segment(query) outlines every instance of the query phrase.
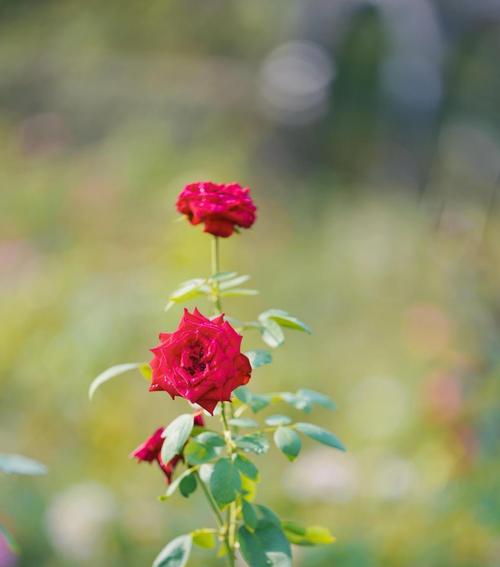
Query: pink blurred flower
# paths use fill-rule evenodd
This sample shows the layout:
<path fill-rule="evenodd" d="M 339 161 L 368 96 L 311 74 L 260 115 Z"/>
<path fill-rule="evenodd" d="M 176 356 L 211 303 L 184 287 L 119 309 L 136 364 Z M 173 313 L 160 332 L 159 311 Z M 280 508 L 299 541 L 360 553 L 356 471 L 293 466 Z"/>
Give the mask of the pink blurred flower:
<path fill-rule="evenodd" d="M 13 567 L 17 562 L 17 552 L 13 543 L 8 533 L 3 530 L 2 526 L 0 526 L 0 567 Z"/>
<path fill-rule="evenodd" d="M 454 373 L 448 372 L 438 372 L 430 376 L 424 384 L 424 391 L 425 401 L 434 418 L 438 421 L 443 422 L 450 422 L 457 418 L 461 411 L 463 406 L 463 390 L 461 381 Z"/>

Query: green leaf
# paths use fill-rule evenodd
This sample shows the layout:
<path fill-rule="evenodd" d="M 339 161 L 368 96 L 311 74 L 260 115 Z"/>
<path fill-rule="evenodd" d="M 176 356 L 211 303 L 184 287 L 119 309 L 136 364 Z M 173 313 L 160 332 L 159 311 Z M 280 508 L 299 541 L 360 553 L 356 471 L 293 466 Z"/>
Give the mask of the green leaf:
<path fill-rule="evenodd" d="M 257 527 L 258 520 L 257 515 L 253 506 L 248 502 L 244 499 L 242 499 L 242 513 L 244 524 L 249 528 L 253 530 Z"/>
<path fill-rule="evenodd" d="M 236 437 L 235 442 L 236 446 L 246 452 L 252 452 L 258 454 L 263 454 L 267 452 L 269 448 L 269 442 L 266 437 L 261 434 L 255 433 L 257 434 L 249 434 L 238 437 Z"/>
<path fill-rule="evenodd" d="M 153 567 L 184 567 L 188 561 L 192 546 L 192 539 L 191 535 L 183 535 L 173 540 L 162 550 L 153 563 Z"/>
<path fill-rule="evenodd" d="M 311 334 L 311 330 L 309 326 L 304 323 L 297 318 L 289 314 L 285 311 L 277 309 L 270 309 L 260 314 L 258 319 L 262 322 L 270 319 L 274 321 L 282 327 L 285 327 L 304 332 Z"/>
<path fill-rule="evenodd" d="M 208 549 L 213 549 L 216 545 L 216 536 L 213 529 L 198 529 L 191 532 L 193 542 L 200 547 Z"/>
<path fill-rule="evenodd" d="M 233 391 L 233 392 L 237 399 L 246 404 L 249 404 L 253 395 L 252 394 L 250 390 L 245 386 L 241 386 L 237 388 Z"/>
<path fill-rule="evenodd" d="M 265 319 L 267 320 L 261 321 L 262 325 L 261 332 L 262 339 L 266 344 L 272 348 L 277 348 L 283 343 L 285 338 L 282 330 L 280 326 L 274 321 L 270 319 Z"/>
<path fill-rule="evenodd" d="M 223 297 L 229 297 L 250 296 L 254 296 L 259 294 L 258 290 L 250 289 L 238 288 L 220 292 L 220 296 Z"/>
<path fill-rule="evenodd" d="M 190 435 L 193 428 L 193 414 L 182 414 L 169 424 L 162 435 L 165 439 L 161 451 L 161 457 L 163 462 L 166 463 L 176 455 L 181 453 L 183 447 Z"/>
<path fill-rule="evenodd" d="M 258 469 L 249 459 L 242 455 L 238 455 L 235 460 L 234 463 L 242 475 L 252 480 L 257 481 L 259 477 Z"/>
<path fill-rule="evenodd" d="M 241 493 L 247 501 L 251 501 L 255 500 L 257 489 L 257 482 L 243 475 L 241 477 L 242 485 L 242 489 Z"/>
<path fill-rule="evenodd" d="M 139 366 L 139 370 L 140 372 L 146 380 L 151 381 L 152 379 L 152 369 L 149 363 L 144 363 Z"/>
<path fill-rule="evenodd" d="M 90 400 L 92 399 L 97 389 L 103 384 L 113 378 L 134 369 L 141 369 L 145 363 L 123 363 L 125 364 L 116 365 L 107 369 L 96 377 L 92 382 L 89 388 L 88 395 Z"/>
<path fill-rule="evenodd" d="M 274 415 L 269 416 L 265 419 L 265 423 L 270 426 L 274 427 L 275 426 L 287 425 L 291 423 L 292 423 L 292 419 L 289 417 L 285 415 L 276 414 Z"/>
<path fill-rule="evenodd" d="M 287 457 L 290 461 L 294 461 L 300 452 L 301 448 L 301 440 L 297 433 L 293 430 L 287 427 L 280 426 L 274 433 L 274 440 L 276 445 Z"/>
<path fill-rule="evenodd" d="M 222 508 L 235 500 L 241 489 L 241 481 L 238 469 L 234 465 L 229 458 L 222 458 L 215 464 L 213 472 L 210 478 L 210 489 L 218 505 Z"/>
<path fill-rule="evenodd" d="M 282 527 L 287 538 L 290 542 L 296 545 L 306 546 L 319 545 L 325 545 L 333 543 L 337 540 L 326 527 L 318 526 L 303 527 L 293 522 L 283 521 L 282 523 Z"/>
<path fill-rule="evenodd" d="M 221 558 L 227 556 L 228 552 L 228 549 L 225 543 L 226 542 L 221 542 L 216 555 L 217 558 Z"/>
<path fill-rule="evenodd" d="M 318 426 L 312 424 L 306 423 L 296 423 L 295 428 L 302 433 L 319 442 L 325 445 L 338 449 L 342 451 L 346 451 L 346 449 L 340 440 L 334 435 L 330 432 Z"/>
<path fill-rule="evenodd" d="M 219 289 L 222 291 L 233 288 L 237 287 L 243 283 L 247 282 L 250 278 L 250 276 L 248 275 L 242 275 L 233 278 L 224 280 L 222 283 L 220 283 Z"/>
<path fill-rule="evenodd" d="M 181 474 L 177 477 L 169 484 L 165 494 L 165 498 L 169 498 L 177 489 L 183 480 L 190 475 L 191 475 L 196 471 L 196 467 L 192 467 L 194 468 L 187 469 Z"/>
<path fill-rule="evenodd" d="M 0 472 L 3 472 L 7 474 L 28 475 L 42 475 L 47 473 L 47 467 L 44 465 L 34 460 L 24 456 L 15 454 L 0 454 Z"/>
<path fill-rule="evenodd" d="M 273 513 L 265 507 L 259 506 L 253 509 L 257 511 L 257 524 L 254 532 L 245 526 L 241 526 L 238 531 L 238 536 L 240 545 L 240 549 L 243 557 L 250 567 L 292 567 L 290 545 L 282 529 L 279 521 Z"/>
<path fill-rule="evenodd" d="M 184 449 L 184 456 L 187 462 L 192 465 L 200 465 L 208 462 L 215 458 L 217 454 L 215 450 L 212 446 L 201 443 L 192 439 L 188 443 Z"/>
<path fill-rule="evenodd" d="M 255 349 L 257 350 L 252 350 L 245 353 L 248 358 L 253 370 L 261 366 L 269 364 L 272 362 L 272 353 L 264 349 Z"/>
<path fill-rule="evenodd" d="M 211 431 L 204 431 L 195 437 L 195 440 L 205 445 L 212 447 L 223 447 L 225 444 L 224 438 L 219 434 L 215 432 Z"/>
<path fill-rule="evenodd" d="M 233 391 L 237 399 L 246 404 L 249 405 L 253 412 L 256 413 L 261 410 L 268 406 L 270 402 L 269 399 L 262 395 L 257 394 L 253 394 L 246 386 L 241 386 Z"/>
<path fill-rule="evenodd" d="M 311 412 L 312 408 L 310 401 L 305 398 L 289 392 L 284 392 L 277 395 L 284 401 L 291 405 L 296 409 L 309 413 Z"/>
<path fill-rule="evenodd" d="M 254 428 L 258 427 L 258 423 L 255 420 L 247 418 L 234 418 L 229 420 L 228 424 L 235 427 L 246 428 Z"/>
<path fill-rule="evenodd" d="M 197 482 L 195 474 L 189 474 L 182 479 L 179 485 L 179 489 L 182 495 L 186 498 L 191 494 L 196 491 L 197 486 Z"/>
<path fill-rule="evenodd" d="M 331 410 L 335 410 L 336 407 L 333 401 L 327 396 L 321 393 L 308 389 L 299 389 L 297 392 L 297 396 L 305 399 L 312 404 L 316 404 Z"/>
<path fill-rule="evenodd" d="M 208 278 L 212 281 L 220 282 L 235 278 L 238 275 L 237 272 L 229 272 L 225 271 L 227 272 L 219 272 L 209 277 L 211 278 Z"/>
<path fill-rule="evenodd" d="M 279 526 L 281 526 L 281 522 L 278 516 L 269 508 L 263 505 L 257 505 L 257 510 L 258 508 L 259 513 L 262 517 L 263 518 Z"/>
<path fill-rule="evenodd" d="M 201 479 L 205 484 L 209 484 L 210 482 L 211 475 L 213 474 L 214 465 L 212 464 L 203 464 L 199 469 L 199 475 Z"/>
<path fill-rule="evenodd" d="M 206 284 L 206 280 L 202 278 L 194 278 L 194 279 L 183 282 L 175 291 L 170 294 L 169 298 L 171 301 L 178 302 L 200 295 L 200 289 Z M 209 291 L 208 289 L 204 291 Z"/>
<path fill-rule="evenodd" d="M 170 294 L 169 299 L 165 311 L 168 311 L 175 303 L 181 303 L 199 296 L 208 294 L 211 290 L 206 284 L 206 280 L 201 278 L 194 278 L 196 279 L 189 280 L 180 285 L 180 287 Z"/>

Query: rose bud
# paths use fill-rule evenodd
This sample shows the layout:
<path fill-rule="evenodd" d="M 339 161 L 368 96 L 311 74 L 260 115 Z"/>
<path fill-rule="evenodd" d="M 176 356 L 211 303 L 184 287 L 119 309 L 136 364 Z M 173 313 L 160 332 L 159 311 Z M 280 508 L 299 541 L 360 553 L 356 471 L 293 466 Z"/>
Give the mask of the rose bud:
<path fill-rule="evenodd" d="M 134 450 L 131 456 L 137 458 L 138 462 L 151 462 L 156 460 L 161 451 L 164 440 L 162 436 L 164 429 L 165 428 L 161 427 L 155 431 L 151 437 L 150 437 Z"/>
<path fill-rule="evenodd" d="M 161 456 L 158 454 L 157 461 L 164 474 L 166 478 L 167 484 L 171 484 L 173 475 L 176 467 L 179 462 L 184 459 L 179 455 L 174 456 L 171 460 L 169 460 L 166 464 L 161 461 Z"/>
<path fill-rule="evenodd" d="M 177 210 L 182 214 L 184 214 L 193 226 L 204 222 L 204 231 L 215 236 L 228 237 L 232 235 L 236 227 L 249 228 L 253 225 L 256 217 L 256 208 L 249 193 L 249 188 L 244 188 L 237 183 L 223 184 L 218 184 L 210 182 L 197 182 L 186 186 L 183 191 L 179 194 L 176 205 Z"/>
<path fill-rule="evenodd" d="M 182 459 L 182 455 L 176 455 L 166 463 L 163 462 L 161 458 L 161 450 L 164 440 L 162 436 L 165 428 L 159 427 L 151 436 L 132 452 L 131 457 L 136 458 L 138 462 L 151 462 L 156 461 L 166 477 L 168 484 L 171 483 L 173 474 L 176 466 Z M 193 416 L 194 426 L 204 426 L 203 416 L 199 413 L 198 413 Z"/>
<path fill-rule="evenodd" d="M 223 315 L 211 320 L 206 318 L 196 308 L 192 314 L 185 308 L 183 317 L 177 330 L 172 333 L 160 333 L 160 345 L 151 350 L 155 356 L 150 363 L 152 370 L 152 380 L 150 391 L 164 390 L 173 398 L 180 396 L 199 405 L 212 414 L 219 401 L 230 401 L 232 390 L 247 383 L 251 375 L 251 366 L 249 360 L 240 350 L 242 338 L 225 319 Z"/>
<path fill-rule="evenodd" d="M 205 426 L 205 422 L 202 414 L 200 412 L 194 415 L 194 426 L 203 427 Z"/>

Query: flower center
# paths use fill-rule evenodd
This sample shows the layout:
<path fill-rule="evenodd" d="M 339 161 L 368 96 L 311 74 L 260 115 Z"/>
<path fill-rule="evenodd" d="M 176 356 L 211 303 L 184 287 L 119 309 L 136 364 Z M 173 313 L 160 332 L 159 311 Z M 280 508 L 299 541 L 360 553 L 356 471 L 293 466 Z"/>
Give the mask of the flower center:
<path fill-rule="evenodd" d="M 206 364 L 203 360 L 205 353 L 204 346 L 200 343 L 196 342 L 190 346 L 187 364 L 186 363 L 185 369 L 191 376 L 195 376 L 196 374 L 201 373 L 206 369 Z"/>

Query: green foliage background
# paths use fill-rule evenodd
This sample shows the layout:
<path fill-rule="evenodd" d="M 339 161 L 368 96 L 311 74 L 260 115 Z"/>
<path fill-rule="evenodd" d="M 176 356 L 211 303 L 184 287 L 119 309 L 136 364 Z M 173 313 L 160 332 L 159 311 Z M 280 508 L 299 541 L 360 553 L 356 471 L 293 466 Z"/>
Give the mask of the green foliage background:
<path fill-rule="evenodd" d="M 155 500 L 165 489 L 159 471 L 130 461 L 127 454 L 155 429 L 186 410 L 185 402 L 147 392 L 147 382 L 129 375 L 108 383 L 89 405 L 86 392 L 93 377 L 111 364 L 145 359 L 159 332 L 175 328 L 181 309 L 163 310 L 168 294 L 182 280 L 209 274 L 210 238 L 176 219 L 173 203 L 184 183 L 197 179 L 237 180 L 250 186 L 260 211 L 255 228 L 222 244 L 222 268 L 252 274 L 251 284 L 262 292 L 256 298 L 225 300 L 227 313 L 244 320 L 272 306 L 288 310 L 313 326 L 313 337 L 291 332 L 270 366 L 256 369 L 251 385 L 255 392 L 306 387 L 326 392 L 337 402 L 337 412 L 317 411 L 314 421 L 336 432 L 348 447 L 348 454 L 334 454 L 307 441 L 299 458 L 292 465 L 275 449 L 261 461 L 260 499 L 287 519 L 327 525 L 339 540 L 334 546 L 297 552 L 297 565 L 312 567 L 433 566 L 473 567 L 499 564 L 500 487 L 498 382 L 500 342 L 500 222 L 496 195 L 499 147 L 498 11 L 454 11 L 447 2 L 429 2 L 447 45 L 447 58 L 440 69 L 441 95 L 432 112 L 392 106 L 379 84 L 394 41 L 379 10 L 359 6 L 341 35 L 333 24 L 322 40 L 337 65 L 327 112 L 319 119 L 300 126 L 278 123 L 262 112 L 259 91 L 261 65 L 272 49 L 291 39 L 317 40 L 309 17 L 320 12 L 320 3 L 284 2 L 176 2 L 2 2 L 0 15 L 0 451 L 26 454 L 48 465 L 49 476 L 0 478 L 0 521 L 9 527 L 22 548 L 20 567 L 147 566 L 167 540 L 212 521 L 200 494 L 163 503 Z M 196 549 L 192 565 L 211 565 L 208 554 Z M 262 346 L 249 335 L 246 348 Z"/>

